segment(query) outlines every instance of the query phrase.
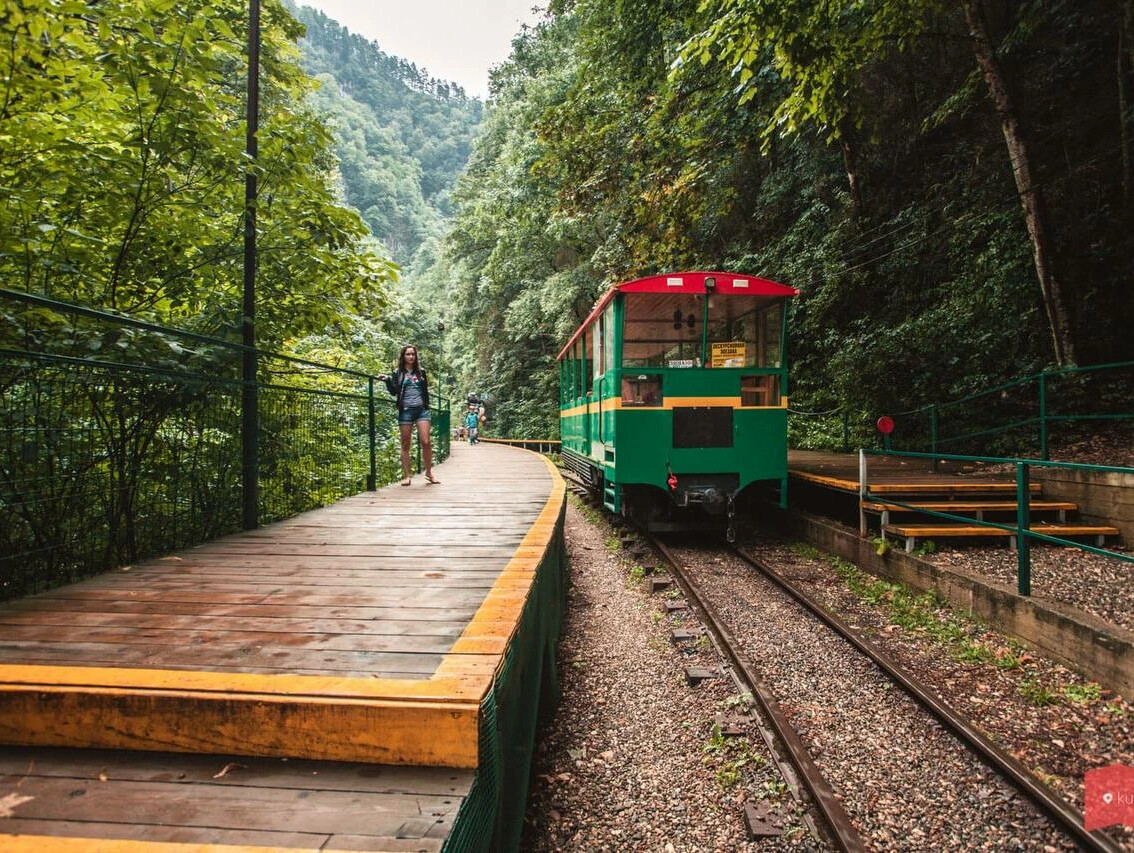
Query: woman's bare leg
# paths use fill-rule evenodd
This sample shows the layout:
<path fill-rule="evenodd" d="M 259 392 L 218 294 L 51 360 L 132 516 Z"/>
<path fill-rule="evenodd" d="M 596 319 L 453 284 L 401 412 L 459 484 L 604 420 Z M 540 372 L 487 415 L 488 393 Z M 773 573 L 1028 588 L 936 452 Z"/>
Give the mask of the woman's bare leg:
<path fill-rule="evenodd" d="M 423 419 L 417 421 L 419 444 L 422 450 L 425 476 L 429 479 L 433 479 L 432 470 L 432 453 L 430 429 L 430 421 Z"/>
<path fill-rule="evenodd" d="M 401 460 L 403 472 L 403 480 L 407 481 L 411 479 L 410 446 L 411 444 L 412 424 L 401 423 L 400 425 L 401 437 Z"/>

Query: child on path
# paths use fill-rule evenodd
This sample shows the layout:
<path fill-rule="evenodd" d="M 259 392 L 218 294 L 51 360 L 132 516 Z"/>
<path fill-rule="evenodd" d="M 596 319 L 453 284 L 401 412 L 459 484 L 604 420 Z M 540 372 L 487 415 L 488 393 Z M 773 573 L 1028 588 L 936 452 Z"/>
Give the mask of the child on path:
<path fill-rule="evenodd" d="M 470 404 L 469 409 L 465 418 L 465 425 L 468 432 L 468 440 L 470 445 L 478 443 L 479 425 L 479 412 L 475 405 Z"/>

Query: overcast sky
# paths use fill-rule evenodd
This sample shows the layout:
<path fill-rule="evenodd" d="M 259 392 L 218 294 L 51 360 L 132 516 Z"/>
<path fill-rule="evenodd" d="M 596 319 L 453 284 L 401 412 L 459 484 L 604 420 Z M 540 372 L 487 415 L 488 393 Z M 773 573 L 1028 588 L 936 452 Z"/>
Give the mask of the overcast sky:
<path fill-rule="evenodd" d="M 524 23 L 533 24 L 540 16 L 531 8 L 546 4 L 546 0 L 296 0 L 297 5 L 308 5 L 320 10 L 353 32 L 375 41 L 384 52 L 404 58 L 427 70 L 430 76 L 460 84 L 470 96 L 487 97 L 488 69 L 508 57 L 513 37 Z"/>

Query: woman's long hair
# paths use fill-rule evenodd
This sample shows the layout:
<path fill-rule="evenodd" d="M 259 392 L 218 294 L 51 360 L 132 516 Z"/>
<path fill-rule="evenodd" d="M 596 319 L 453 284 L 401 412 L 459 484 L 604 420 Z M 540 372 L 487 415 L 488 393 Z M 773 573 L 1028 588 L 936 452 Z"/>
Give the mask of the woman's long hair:
<path fill-rule="evenodd" d="M 406 359 L 406 351 L 412 347 L 415 351 L 415 370 L 419 375 L 424 375 L 424 369 L 421 362 L 420 353 L 419 349 L 414 345 L 405 345 L 401 350 L 398 360 L 398 369 L 403 372 L 407 372 Z"/>

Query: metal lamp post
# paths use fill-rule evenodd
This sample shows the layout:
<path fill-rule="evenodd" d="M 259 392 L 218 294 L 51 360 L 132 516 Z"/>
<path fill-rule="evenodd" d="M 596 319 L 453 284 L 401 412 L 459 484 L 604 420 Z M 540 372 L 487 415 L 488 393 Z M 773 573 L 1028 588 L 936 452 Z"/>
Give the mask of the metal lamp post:
<path fill-rule="evenodd" d="M 256 174 L 259 86 L 260 10 L 259 0 L 250 0 L 249 14 L 246 131 L 243 295 L 241 324 L 243 349 L 242 368 L 242 520 L 244 529 L 255 529 L 258 525 L 258 389 L 256 384 L 257 358 L 255 347 L 255 326 L 256 220 L 257 179 Z"/>

